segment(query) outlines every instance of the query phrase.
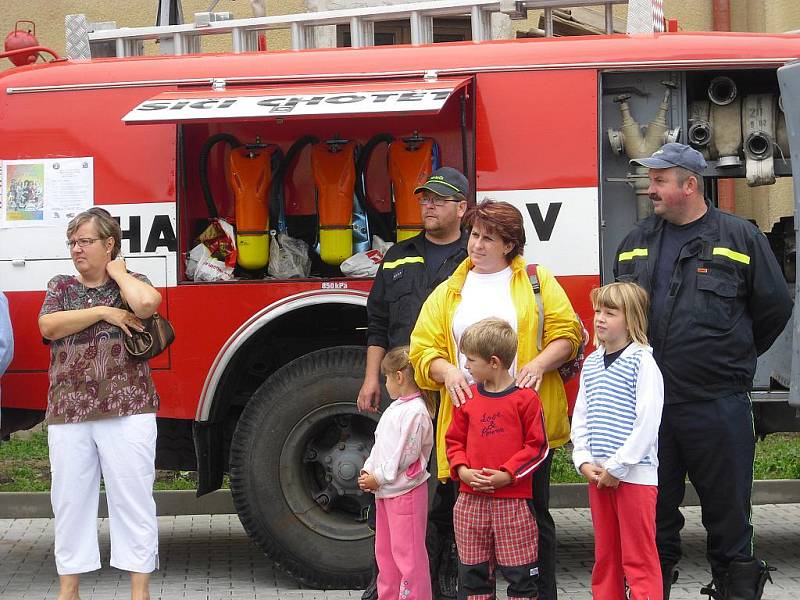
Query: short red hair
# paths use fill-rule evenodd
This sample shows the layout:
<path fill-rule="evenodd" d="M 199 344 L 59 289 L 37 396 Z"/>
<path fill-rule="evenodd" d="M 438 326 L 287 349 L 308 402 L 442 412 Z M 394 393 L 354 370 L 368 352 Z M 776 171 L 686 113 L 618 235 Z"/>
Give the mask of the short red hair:
<path fill-rule="evenodd" d="M 468 210 L 464 218 L 465 228 L 472 229 L 477 222 L 489 233 L 500 237 L 504 243 L 511 243 L 513 247 L 506 257 L 509 263 L 518 255 L 522 255 L 526 241 L 523 218 L 519 210 L 508 202 L 486 199 Z"/>

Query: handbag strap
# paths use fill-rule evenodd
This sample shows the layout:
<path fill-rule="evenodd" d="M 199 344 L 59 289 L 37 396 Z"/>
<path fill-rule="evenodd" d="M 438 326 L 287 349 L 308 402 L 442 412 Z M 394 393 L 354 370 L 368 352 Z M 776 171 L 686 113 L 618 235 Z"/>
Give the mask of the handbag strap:
<path fill-rule="evenodd" d="M 538 264 L 527 264 L 527 271 L 536 302 L 538 314 L 537 325 L 537 349 L 540 353 L 542 349 L 544 327 L 544 310 L 540 284 L 537 272 Z"/>

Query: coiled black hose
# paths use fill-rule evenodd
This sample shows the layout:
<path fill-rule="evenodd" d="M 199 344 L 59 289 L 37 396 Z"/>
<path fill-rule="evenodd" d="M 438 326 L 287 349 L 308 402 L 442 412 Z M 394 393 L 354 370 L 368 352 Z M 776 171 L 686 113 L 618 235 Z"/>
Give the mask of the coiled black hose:
<path fill-rule="evenodd" d="M 213 146 L 220 142 L 226 142 L 232 149 L 242 145 L 238 138 L 230 134 L 223 133 L 219 133 L 208 138 L 203 145 L 200 152 L 199 161 L 199 171 L 201 187 L 208 212 L 210 218 L 218 218 L 219 215 L 218 210 L 209 186 L 207 168 L 208 170 L 208 160 Z"/>
<path fill-rule="evenodd" d="M 366 173 L 372 153 L 377 146 L 382 143 L 390 144 L 396 139 L 390 133 L 380 133 L 369 139 L 360 152 L 356 165 L 356 182 L 355 193 L 365 210 L 370 224 L 371 231 L 386 241 L 393 240 L 390 223 L 384 215 L 377 211 L 369 201 L 366 186 Z M 389 221 L 391 218 L 391 213 L 389 213 Z"/>

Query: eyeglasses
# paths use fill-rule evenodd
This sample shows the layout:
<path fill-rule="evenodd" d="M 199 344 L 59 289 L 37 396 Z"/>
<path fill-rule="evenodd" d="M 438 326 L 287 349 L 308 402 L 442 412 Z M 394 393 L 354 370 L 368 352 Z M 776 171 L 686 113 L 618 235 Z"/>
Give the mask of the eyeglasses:
<path fill-rule="evenodd" d="M 66 241 L 67 247 L 71 249 L 76 245 L 82 248 L 85 248 L 89 246 L 93 243 L 99 240 L 101 238 L 80 238 L 76 240 L 70 240 Z"/>
<path fill-rule="evenodd" d="M 442 207 L 449 202 L 453 202 L 457 203 L 462 201 L 462 199 L 455 197 L 427 196 L 421 196 L 418 201 L 420 206 L 431 205 L 438 207 Z"/>

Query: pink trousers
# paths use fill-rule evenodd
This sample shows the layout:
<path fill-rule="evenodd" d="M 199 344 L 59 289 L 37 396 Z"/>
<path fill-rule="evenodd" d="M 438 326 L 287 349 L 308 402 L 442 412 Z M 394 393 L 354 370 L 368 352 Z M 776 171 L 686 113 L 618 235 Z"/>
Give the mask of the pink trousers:
<path fill-rule="evenodd" d="M 595 537 L 595 563 L 592 573 L 592 593 L 594 598 L 606 600 L 622 600 L 626 599 L 624 586 L 625 580 L 630 587 L 630 600 L 662 600 L 663 593 L 660 563 L 655 542 L 655 509 L 657 493 L 657 486 L 632 484 L 621 482 L 617 488 L 598 489 L 595 485 L 589 485 L 589 497 Z"/>
<path fill-rule="evenodd" d="M 423 483 L 407 493 L 396 497 L 384 499 L 376 498 L 376 518 L 375 555 L 379 570 L 377 582 L 378 600 L 431 600 L 432 594 L 428 559 L 425 542 L 428 505 L 428 494 L 427 483 Z"/>

